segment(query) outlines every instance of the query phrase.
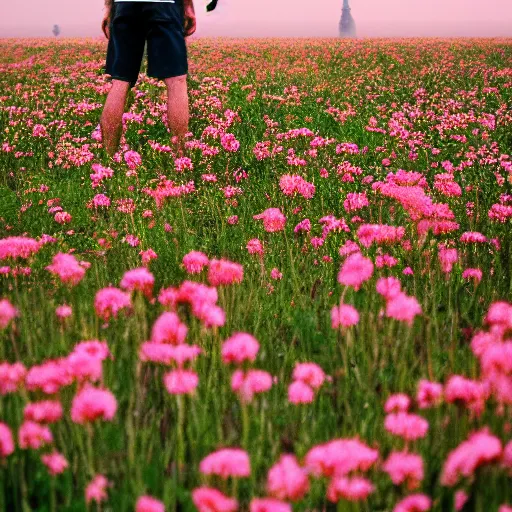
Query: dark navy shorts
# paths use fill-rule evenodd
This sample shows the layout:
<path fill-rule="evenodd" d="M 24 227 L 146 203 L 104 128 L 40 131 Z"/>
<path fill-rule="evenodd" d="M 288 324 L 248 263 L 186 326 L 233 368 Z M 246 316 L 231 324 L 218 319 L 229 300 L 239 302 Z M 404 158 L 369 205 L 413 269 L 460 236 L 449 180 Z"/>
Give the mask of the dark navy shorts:
<path fill-rule="evenodd" d="M 148 70 L 148 76 L 159 79 L 163 79 L 188 74 L 187 50 L 185 41 L 183 24 L 184 20 L 182 0 L 176 0 L 175 3 L 153 1 L 147 2 L 134 2 L 126 1 L 114 3 L 111 20 L 105 72 L 113 79 L 129 82 L 131 88 L 135 85 L 139 74 L 144 52 L 145 43 L 147 42 Z"/>

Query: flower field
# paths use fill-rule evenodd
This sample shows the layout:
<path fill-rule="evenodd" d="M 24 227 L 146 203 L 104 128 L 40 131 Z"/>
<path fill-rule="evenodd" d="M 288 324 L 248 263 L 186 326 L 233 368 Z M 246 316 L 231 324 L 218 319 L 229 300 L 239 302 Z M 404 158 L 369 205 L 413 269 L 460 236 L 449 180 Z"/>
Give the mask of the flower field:
<path fill-rule="evenodd" d="M 121 150 L 110 160 L 102 150 L 99 118 L 109 83 L 102 71 L 107 46 L 99 40 L 0 40 L 0 511 L 189 511 L 211 512 L 364 511 L 512 511 L 512 40 L 471 40 L 199 39 L 189 43 L 190 128 L 185 156 L 178 158 L 171 149 L 163 84 L 142 74 L 129 99 Z"/>

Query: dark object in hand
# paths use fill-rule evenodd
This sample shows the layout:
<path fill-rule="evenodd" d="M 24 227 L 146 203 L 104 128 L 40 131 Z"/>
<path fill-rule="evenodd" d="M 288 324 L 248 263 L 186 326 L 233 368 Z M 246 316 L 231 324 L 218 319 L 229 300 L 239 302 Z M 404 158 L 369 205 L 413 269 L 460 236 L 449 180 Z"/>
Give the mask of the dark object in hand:
<path fill-rule="evenodd" d="M 218 1 L 219 0 L 212 0 L 207 6 L 206 8 L 207 12 L 211 12 L 212 11 L 216 8 Z"/>

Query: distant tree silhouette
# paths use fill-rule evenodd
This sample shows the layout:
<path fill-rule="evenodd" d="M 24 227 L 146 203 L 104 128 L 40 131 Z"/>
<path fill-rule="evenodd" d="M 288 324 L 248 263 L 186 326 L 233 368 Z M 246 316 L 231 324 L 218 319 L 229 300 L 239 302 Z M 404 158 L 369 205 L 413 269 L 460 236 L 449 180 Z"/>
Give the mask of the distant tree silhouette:
<path fill-rule="evenodd" d="M 55 24 L 53 27 L 52 32 L 56 38 L 60 33 L 60 29 L 59 25 Z"/>

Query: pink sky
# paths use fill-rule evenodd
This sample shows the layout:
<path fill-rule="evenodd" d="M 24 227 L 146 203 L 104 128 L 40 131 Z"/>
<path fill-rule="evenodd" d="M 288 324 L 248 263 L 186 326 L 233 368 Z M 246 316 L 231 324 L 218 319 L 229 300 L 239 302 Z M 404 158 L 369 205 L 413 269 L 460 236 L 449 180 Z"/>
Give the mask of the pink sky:
<path fill-rule="evenodd" d="M 351 0 L 352 13 L 356 21 L 359 36 L 512 36 L 512 0 Z M 205 14 L 206 0 L 195 0 L 198 23 L 197 36 L 336 36 L 342 0 L 219 0 L 219 7 L 213 13 Z M 23 36 L 51 36 L 51 29 L 54 23 L 61 25 L 62 36 L 100 36 L 99 24 L 102 16 L 103 0 L 0 0 L 0 37 Z M 259 5 L 253 10 L 250 5 Z"/>

